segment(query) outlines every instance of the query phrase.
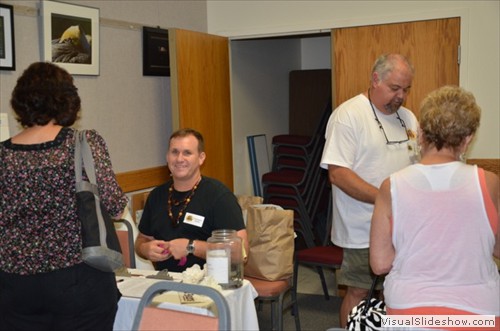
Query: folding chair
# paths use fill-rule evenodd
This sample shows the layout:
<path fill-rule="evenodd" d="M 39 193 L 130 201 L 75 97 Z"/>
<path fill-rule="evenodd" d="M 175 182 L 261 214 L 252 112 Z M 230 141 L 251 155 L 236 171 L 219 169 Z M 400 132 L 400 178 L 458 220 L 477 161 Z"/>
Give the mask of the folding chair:
<path fill-rule="evenodd" d="M 279 170 L 283 167 L 291 164 L 297 166 L 303 165 L 307 160 L 318 144 L 322 144 L 322 142 L 328 121 L 332 111 L 331 99 L 329 100 L 325 107 L 314 132 L 314 136 L 306 136 L 289 134 L 277 135 L 272 138 L 273 156 L 272 170 L 275 171 Z"/>
<path fill-rule="evenodd" d="M 128 220 L 124 219 L 114 220 L 115 226 L 115 230 L 116 230 L 122 252 L 124 263 L 127 268 L 136 268 L 135 252 L 134 247 L 134 235 L 132 226 Z"/>
<path fill-rule="evenodd" d="M 231 318 L 228 303 L 222 294 L 215 289 L 210 287 L 199 285 L 169 281 L 162 281 L 154 284 L 149 287 L 141 298 L 137 312 L 133 323 L 132 330 L 142 330 L 146 331 L 161 330 L 222 330 L 226 331 L 231 329 Z M 150 305 L 155 296 L 166 291 L 175 291 L 203 295 L 207 296 L 213 300 L 217 308 L 217 316 L 211 316 L 169 309 Z"/>
<path fill-rule="evenodd" d="M 327 217 L 325 227 L 323 230 L 325 234 L 324 238 L 321 244 L 311 246 L 301 250 L 296 250 L 294 258 L 294 286 L 297 290 L 298 272 L 300 263 L 301 264 L 315 267 L 320 277 L 324 294 L 326 300 L 329 300 L 329 295 L 323 270 L 323 268 L 327 268 L 335 270 L 340 269 L 343 258 L 343 249 L 330 242 L 330 234 L 332 226 L 332 216 L 331 218 L 332 211 L 331 192 L 330 190 Z M 312 242 L 314 241 L 309 239 L 308 242 Z"/>
<path fill-rule="evenodd" d="M 245 275 L 245 279 L 251 282 L 258 294 L 258 296 L 255 300 L 259 308 L 263 302 L 270 302 L 271 306 L 271 330 L 283 330 L 283 312 L 290 308 L 295 320 L 296 330 L 300 331 L 300 321 L 299 317 L 297 297 L 292 275 L 285 279 L 273 280 L 265 280 Z M 273 205 L 265 205 L 259 205 L 267 208 L 283 209 L 282 207 Z M 285 305 L 285 297 L 289 293 L 291 297 Z M 246 229 L 249 231 L 249 240 L 252 236 L 251 227 Z M 250 258 L 252 253 L 252 247 L 250 247 Z M 283 260 L 284 256 L 282 254 L 279 258 Z M 254 208 L 258 206 L 254 204 Z M 289 240 L 293 240 L 290 236 Z M 289 235 L 292 236 L 293 232 Z"/>

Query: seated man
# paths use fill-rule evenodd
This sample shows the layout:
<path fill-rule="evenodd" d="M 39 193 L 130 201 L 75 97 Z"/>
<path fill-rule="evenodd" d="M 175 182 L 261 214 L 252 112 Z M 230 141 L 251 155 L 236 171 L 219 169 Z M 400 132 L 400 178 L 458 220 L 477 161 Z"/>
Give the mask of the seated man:
<path fill-rule="evenodd" d="M 200 133 L 191 129 L 181 129 L 171 135 L 166 159 L 172 178 L 166 183 L 155 188 L 148 196 L 139 225 L 139 233 L 135 243 L 135 248 L 138 255 L 153 262 L 157 270 L 167 269 L 174 272 L 181 272 L 197 263 L 201 268 L 205 263 L 206 257 L 207 239 L 211 237 L 212 231 L 220 229 L 234 229 L 242 240 L 245 250 L 248 251 L 248 240 L 241 209 L 235 196 L 225 185 L 218 180 L 201 175 L 200 167 L 204 162 L 206 155 L 204 151 L 204 140 Z"/>

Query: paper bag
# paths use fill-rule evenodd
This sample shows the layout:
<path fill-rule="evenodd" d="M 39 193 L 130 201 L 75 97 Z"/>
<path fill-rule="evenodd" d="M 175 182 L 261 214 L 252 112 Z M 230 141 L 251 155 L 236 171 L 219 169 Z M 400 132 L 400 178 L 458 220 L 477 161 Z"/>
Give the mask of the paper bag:
<path fill-rule="evenodd" d="M 271 281 L 286 279 L 293 275 L 294 236 L 293 221 L 293 210 L 283 210 L 280 206 L 263 205 L 261 206 L 252 206 L 247 209 L 247 215 L 248 219 L 246 228 L 248 233 L 249 247 L 248 261 L 244 268 L 244 274 L 248 276 Z"/>
<path fill-rule="evenodd" d="M 239 195 L 236 197 L 241 208 L 243 213 L 243 217 L 245 225 L 247 224 L 247 210 L 250 206 L 258 204 L 260 204 L 263 202 L 263 198 L 259 196 Z"/>

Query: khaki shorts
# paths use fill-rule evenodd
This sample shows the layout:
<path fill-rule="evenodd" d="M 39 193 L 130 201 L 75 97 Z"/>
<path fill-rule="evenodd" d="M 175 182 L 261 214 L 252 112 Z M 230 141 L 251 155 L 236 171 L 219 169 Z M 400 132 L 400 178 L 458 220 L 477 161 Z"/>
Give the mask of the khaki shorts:
<path fill-rule="evenodd" d="M 372 285 L 375 276 L 371 271 L 369 264 L 369 248 L 359 249 L 355 249 L 343 248 L 343 260 L 339 274 L 338 283 L 342 285 L 364 289 L 370 289 Z M 379 277 L 377 282 L 376 289 L 379 290 L 383 288 L 384 277 Z"/>

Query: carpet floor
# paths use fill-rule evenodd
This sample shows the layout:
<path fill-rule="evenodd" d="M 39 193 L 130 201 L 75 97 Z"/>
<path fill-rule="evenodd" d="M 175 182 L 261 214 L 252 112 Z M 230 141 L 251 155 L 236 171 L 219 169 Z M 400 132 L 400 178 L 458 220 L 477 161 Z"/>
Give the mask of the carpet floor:
<path fill-rule="evenodd" d="M 298 293 L 298 302 L 300 323 L 302 331 L 323 331 L 330 328 L 339 326 L 339 310 L 342 298 L 338 297 L 330 296 L 330 300 L 326 300 L 323 295 L 309 294 Z M 272 330 L 271 321 L 270 303 L 264 302 L 261 310 L 257 310 L 260 330 L 265 331 Z M 283 330 L 296 330 L 294 317 L 291 313 L 291 309 L 288 309 L 283 316 Z M 289 300 L 289 296 L 285 301 Z"/>

